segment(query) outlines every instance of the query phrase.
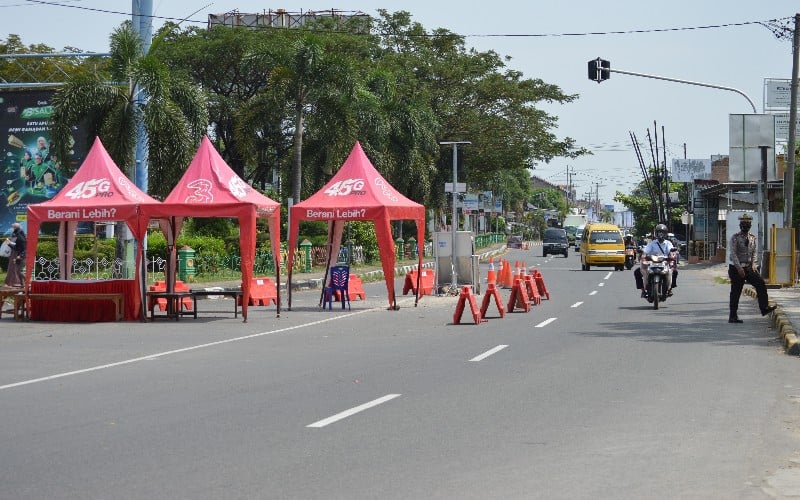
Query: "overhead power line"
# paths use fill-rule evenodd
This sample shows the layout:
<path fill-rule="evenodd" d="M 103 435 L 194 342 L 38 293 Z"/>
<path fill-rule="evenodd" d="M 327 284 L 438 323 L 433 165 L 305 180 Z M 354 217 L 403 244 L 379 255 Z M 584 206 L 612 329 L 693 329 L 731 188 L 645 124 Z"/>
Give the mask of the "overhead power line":
<path fill-rule="evenodd" d="M 487 34 L 476 34 L 456 35 L 468 38 L 495 37 L 505 37 L 509 38 L 520 37 L 564 37 L 622 35 L 673 32 L 713 29 L 717 29 L 755 25 L 765 26 L 774 31 L 775 27 L 793 18 L 789 16 L 764 20 L 745 21 L 741 22 L 682 27 L 653 28 L 609 31 L 576 32 L 554 33 L 509 33 Z M 40 0 L 26 0 L 28 4 L 36 4 L 77 9 L 116 15 L 131 16 L 131 12 L 118 11 Z M 149 18 L 171 21 L 206 24 L 208 20 L 198 20 L 152 15 Z M 441 37 L 442 33 L 426 33 L 418 35 L 408 35 L 415 36 Z M 19 6 L 19 4 L 6 6 Z"/>

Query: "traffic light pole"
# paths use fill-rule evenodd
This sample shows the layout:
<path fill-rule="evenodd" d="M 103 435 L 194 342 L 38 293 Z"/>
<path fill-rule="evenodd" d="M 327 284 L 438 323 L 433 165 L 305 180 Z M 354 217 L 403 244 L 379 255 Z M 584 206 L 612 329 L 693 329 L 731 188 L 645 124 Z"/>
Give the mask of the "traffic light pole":
<path fill-rule="evenodd" d="M 736 88 L 723 86 L 701 82 L 692 81 L 655 75 L 627 71 L 616 69 L 611 69 L 610 67 L 602 69 L 604 71 L 629 75 L 662 80 L 700 86 L 735 92 L 744 97 L 752 107 L 753 113 L 757 113 L 756 107 L 750 97 L 742 91 Z"/>

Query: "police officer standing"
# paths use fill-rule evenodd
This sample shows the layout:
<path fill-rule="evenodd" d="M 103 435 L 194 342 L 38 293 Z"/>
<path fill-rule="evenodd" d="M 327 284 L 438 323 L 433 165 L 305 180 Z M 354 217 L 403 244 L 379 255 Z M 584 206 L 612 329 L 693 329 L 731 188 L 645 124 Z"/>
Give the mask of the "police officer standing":
<path fill-rule="evenodd" d="M 756 290 L 759 306 L 762 316 L 767 315 L 777 307 L 768 305 L 768 295 L 765 283 L 757 271 L 756 248 L 756 237 L 750 233 L 752 218 L 748 213 L 739 217 L 741 231 L 734 234 L 731 238 L 729 248 L 731 265 L 729 265 L 728 274 L 731 279 L 729 323 L 742 323 L 737 314 L 740 296 L 745 282 L 750 283 Z"/>

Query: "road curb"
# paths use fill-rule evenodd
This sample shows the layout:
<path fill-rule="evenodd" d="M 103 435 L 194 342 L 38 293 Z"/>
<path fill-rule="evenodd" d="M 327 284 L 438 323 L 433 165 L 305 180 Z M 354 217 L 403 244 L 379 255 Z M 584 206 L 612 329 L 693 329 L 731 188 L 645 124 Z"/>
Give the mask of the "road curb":
<path fill-rule="evenodd" d="M 784 312 L 780 305 L 773 301 L 769 301 L 769 306 L 776 306 L 776 308 L 771 314 L 771 321 L 772 327 L 778 331 L 785 353 L 792 355 L 800 355 L 800 342 L 794 326 L 789 318 Z M 754 288 L 746 288 L 742 291 L 747 295 L 753 298 L 757 298 L 757 294 Z"/>

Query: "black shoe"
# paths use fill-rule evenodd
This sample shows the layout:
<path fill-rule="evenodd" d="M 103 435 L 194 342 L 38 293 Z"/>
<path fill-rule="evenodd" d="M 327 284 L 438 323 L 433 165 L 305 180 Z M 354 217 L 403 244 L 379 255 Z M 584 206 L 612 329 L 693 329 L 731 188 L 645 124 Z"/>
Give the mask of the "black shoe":
<path fill-rule="evenodd" d="M 647 296 L 647 294 L 645 290 L 642 290 L 641 293 L 641 298 L 646 298 Z"/>
<path fill-rule="evenodd" d="M 765 316 L 773 311 L 778 307 L 774 305 L 768 307 L 763 311 L 761 313 L 762 316 Z"/>
<path fill-rule="evenodd" d="M 743 321 L 737 317 L 733 317 L 735 318 L 729 318 L 728 322 L 731 323 L 743 323 Z"/>
<path fill-rule="evenodd" d="M 672 297 L 673 295 L 673 293 L 671 289 L 670 289 L 667 294 L 668 297 Z"/>

